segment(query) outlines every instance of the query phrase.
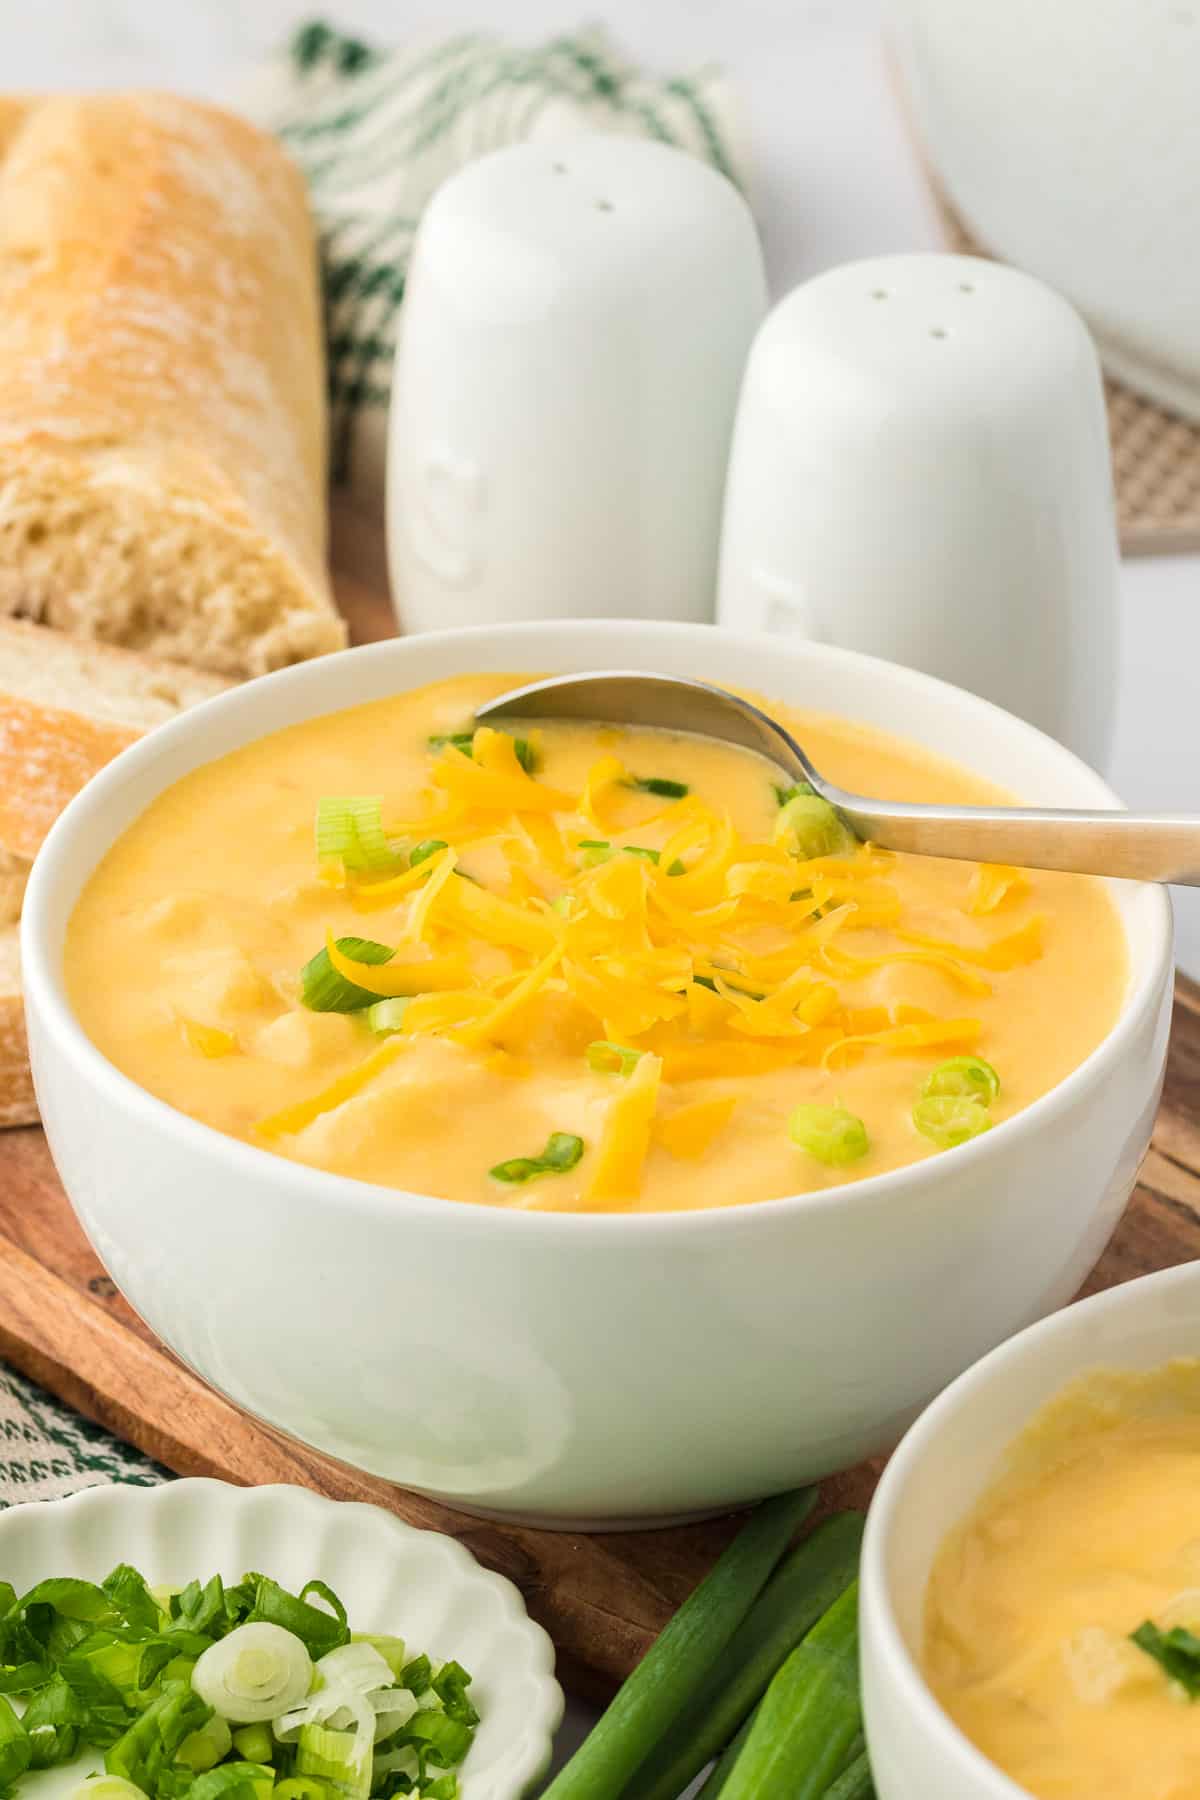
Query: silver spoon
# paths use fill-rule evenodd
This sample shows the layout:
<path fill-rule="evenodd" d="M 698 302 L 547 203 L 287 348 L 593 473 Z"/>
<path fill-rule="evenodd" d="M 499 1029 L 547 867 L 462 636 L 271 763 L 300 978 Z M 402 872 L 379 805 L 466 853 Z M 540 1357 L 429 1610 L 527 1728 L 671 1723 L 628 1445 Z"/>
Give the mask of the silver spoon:
<path fill-rule="evenodd" d="M 690 679 L 637 672 L 605 671 L 554 677 L 512 690 L 478 708 L 477 719 L 488 722 L 501 719 L 556 720 L 639 726 L 716 738 L 758 753 L 781 770 L 789 782 L 804 781 L 838 810 L 859 837 L 891 850 L 976 861 L 1200 886 L 1200 816 L 1094 811 L 920 805 L 870 799 L 839 788 L 822 776 L 787 731 L 755 706 L 717 687 Z"/>

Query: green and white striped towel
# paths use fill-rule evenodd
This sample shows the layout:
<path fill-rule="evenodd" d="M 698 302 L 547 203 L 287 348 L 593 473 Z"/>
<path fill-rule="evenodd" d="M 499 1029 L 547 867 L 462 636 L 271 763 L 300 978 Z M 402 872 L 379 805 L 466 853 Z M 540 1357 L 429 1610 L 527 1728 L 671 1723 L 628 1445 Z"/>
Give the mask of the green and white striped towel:
<path fill-rule="evenodd" d="M 326 304 L 334 478 L 368 505 L 381 506 L 389 392 L 396 325 L 413 238 L 422 210 L 441 180 L 483 153 L 524 139 L 555 140 L 594 129 L 649 136 L 699 155 L 744 186 L 747 161 L 728 86 L 718 71 L 703 70 L 684 78 L 653 79 L 627 61 L 600 30 L 586 30 L 530 48 L 516 47 L 488 34 L 474 33 L 383 51 L 314 22 L 298 30 L 287 47 L 239 96 L 243 109 L 282 139 L 307 176 L 321 238 Z"/>
<path fill-rule="evenodd" d="M 170 1478 L 166 1470 L 82 1417 L 9 1369 L 0 1364 L 0 1507 L 25 1501 L 61 1498 L 83 1488 L 117 1482 L 148 1487 Z"/>

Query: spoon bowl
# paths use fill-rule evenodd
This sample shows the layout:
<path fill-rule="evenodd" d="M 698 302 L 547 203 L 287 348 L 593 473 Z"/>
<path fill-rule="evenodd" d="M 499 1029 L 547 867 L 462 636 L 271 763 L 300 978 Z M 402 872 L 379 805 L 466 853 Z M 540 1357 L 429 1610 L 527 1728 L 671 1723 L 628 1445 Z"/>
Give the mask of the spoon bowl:
<path fill-rule="evenodd" d="M 858 837 L 893 851 L 1147 881 L 1200 885 L 1200 815 L 917 804 L 876 800 L 844 790 L 825 778 L 783 727 L 747 700 L 714 685 L 687 678 L 632 671 L 599 671 L 548 678 L 507 692 L 478 709 L 478 720 L 585 721 L 659 729 L 718 739 L 765 756 L 793 783 L 804 782 L 836 809 Z"/>

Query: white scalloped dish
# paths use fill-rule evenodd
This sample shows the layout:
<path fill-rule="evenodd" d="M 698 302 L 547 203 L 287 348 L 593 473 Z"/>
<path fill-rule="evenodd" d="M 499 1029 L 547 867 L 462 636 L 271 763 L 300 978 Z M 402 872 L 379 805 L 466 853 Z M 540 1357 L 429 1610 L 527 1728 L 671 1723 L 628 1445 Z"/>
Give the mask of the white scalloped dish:
<path fill-rule="evenodd" d="M 48 1575 L 69 1575 L 99 1581 L 117 1562 L 130 1561 L 154 1584 L 178 1585 L 215 1573 L 234 1581 L 249 1569 L 263 1571 L 294 1590 L 316 1576 L 341 1596 L 355 1630 L 396 1633 L 437 1660 L 459 1660 L 472 1674 L 471 1696 L 482 1717 L 474 1744 L 461 1772 L 462 1800 L 521 1800 L 549 1764 L 552 1739 L 564 1709 L 550 1639 L 527 1615 L 516 1587 L 480 1566 L 455 1539 L 411 1528 L 378 1507 L 329 1500 L 301 1488 L 280 1485 L 241 1489 L 213 1480 L 187 1479 L 152 1488 L 98 1486 L 64 1500 L 18 1505 L 0 1514 L 0 1575 L 22 1591 Z M 47 1789 L 39 1778 L 39 1800 L 47 1800 Z"/>

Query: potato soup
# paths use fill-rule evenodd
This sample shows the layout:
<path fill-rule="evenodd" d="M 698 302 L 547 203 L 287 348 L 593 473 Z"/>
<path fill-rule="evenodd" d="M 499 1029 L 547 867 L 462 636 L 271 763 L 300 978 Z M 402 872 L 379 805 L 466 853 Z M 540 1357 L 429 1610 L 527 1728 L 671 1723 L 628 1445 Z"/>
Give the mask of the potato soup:
<path fill-rule="evenodd" d="M 293 726 L 197 770 L 160 796 L 111 849 L 85 888 L 69 927 L 65 964 L 74 1008 L 97 1047 L 154 1096 L 233 1137 L 328 1171 L 447 1199 L 521 1208 L 654 1211 L 734 1205 L 838 1185 L 949 1152 L 1033 1102 L 1081 1063 L 1114 1024 L 1128 981 L 1124 931 L 1102 884 L 1089 878 L 889 854 L 857 841 L 815 794 L 784 789 L 767 763 L 730 745 L 654 732 L 555 723 L 525 737 L 472 726 L 476 707 L 527 675 L 463 677 Z M 997 791 L 922 750 L 851 723 L 773 708 L 835 782 L 883 798 L 991 803 Z"/>
<path fill-rule="evenodd" d="M 1078 1380 L 1039 1414 L 1009 1453 L 1004 1474 L 941 1547 L 927 1593 L 924 1664 L 931 1687 L 947 1712 L 981 1751 L 1038 1800 L 1192 1800 L 1200 1791 L 1200 1536 L 1195 1499 L 1200 1489 L 1200 1362 L 1181 1361 L 1149 1373 L 1099 1373 Z"/>

